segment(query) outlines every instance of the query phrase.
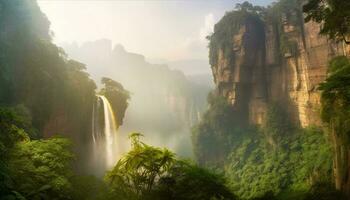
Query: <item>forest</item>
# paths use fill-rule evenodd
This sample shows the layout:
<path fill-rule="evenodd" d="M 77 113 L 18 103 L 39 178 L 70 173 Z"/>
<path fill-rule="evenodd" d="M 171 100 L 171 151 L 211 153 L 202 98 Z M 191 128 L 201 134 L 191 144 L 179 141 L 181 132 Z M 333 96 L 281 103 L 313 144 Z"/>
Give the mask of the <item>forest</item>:
<path fill-rule="evenodd" d="M 54 34 L 50 20 L 34 0 L 0 0 L 0 199 L 9 200 L 237 200 L 345 200 L 350 198 L 350 1 L 338 0 L 280 0 L 267 6 L 255 6 L 248 2 L 233 4 L 215 25 L 211 34 L 206 37 L 208 44 L 208 56 L 215 86 L 212 90 L 204 84 L 191 82 L 190 77 L 162 65 L 151 64 L 141 56 L 126 52 L 121 46 L 116 46 L 108 59 L 110 69 L 101 67 L 105 73 L 89 75 L 89 65 L 95 65 L 93 55 L 89 54 L 82 56 L 89 64 L 74 59 L 61 47 L 54 43 Z M 148 108 L 138 112 L 132 112 L 135 121 L 146 117 L 147 128 L 131 127 L 135 131 L 121 136 L 119 130 L 126 124 L 130 126 L 128 111 L 133 108 L 133 101 Z M 159 136 L 160 143 L 181 136 L 180 145 L 172 151 L 166 146 L 156 146 L 150 141 Z M 150 136 L 143 133 L 142 129 L 162 132 Z M 189 153 L 189 143 L 194 154 Z"/>

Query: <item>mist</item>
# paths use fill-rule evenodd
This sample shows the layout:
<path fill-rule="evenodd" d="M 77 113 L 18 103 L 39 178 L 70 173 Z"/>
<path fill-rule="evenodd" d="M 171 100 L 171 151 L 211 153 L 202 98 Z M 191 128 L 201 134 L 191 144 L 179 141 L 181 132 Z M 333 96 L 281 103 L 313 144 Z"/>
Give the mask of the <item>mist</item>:
<path fill-rule="evenodd" d="M 201 1 L 114 0 L 0 0 L 0 199 L 113 200 L 207 200 L 211 199 L 232 200 L 350 200 L 350 147 L 349 143 L 350 123 L 350 1 L 332 0 L 231 0 Z"/>
<path fill-rule="evenodd" d="M 207 74 L 193 74 L 186 76 L 182 71 L 170 68 L 164 64 L 152 64 L 146 61 L 144 56 L 139 54 L 129 52 L 121 45 L 117 45 L 113 46 L 111 41 L 107 39 L 88 42 L 78 45 L 75 43 L 62 45 L 64 49 L 70 58 L 78 60 L 86 64 L 87 69 L 96 83 L 100 83 L 101 77 L 109 77 L 121 83 L 131 94 L 131 100 L 125 116 L 124 121 L 118 132 L 122 141 L 122 148 L 125 152 L 130 145 L 128 141 L 128 134 L 132 132 L 140 132 L 145 135 L 144 140 L 153 145 L 169 148 L 181 156 L 186 157 L 193 157 L 191 142 L 190 131 L 193 126 L 199 122 L 200 117 L 207 107 L 206 96 L 213 87 L 211 75 Z"/>

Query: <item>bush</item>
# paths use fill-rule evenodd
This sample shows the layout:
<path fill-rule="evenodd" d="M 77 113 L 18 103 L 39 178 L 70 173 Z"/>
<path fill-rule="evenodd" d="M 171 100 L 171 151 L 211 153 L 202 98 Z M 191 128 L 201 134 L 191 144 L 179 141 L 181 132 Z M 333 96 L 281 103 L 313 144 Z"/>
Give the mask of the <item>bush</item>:
<path fill-rule="evenodd" d="M 132 143 L 132 148 L 116 165 L 106 176 L 105 179 L 110 189 L 110 198 L 121 199 L 139 199 L 160 200 L 164 199 L 205 200 L 219 199 L 226 200 L 231 200 L 236 199 L 229 189 L 225 184 L 225 179 L 221 176 L 208 170 L 199 167 L 188 162 L 176 159 L 174 154 L 166 149 L 161 149 L 147 145 L 139 141 L 140 134 L 135 133 L 131 135 Z"/>
<path fill-rule="evenodd" d="M 282 193 L 306 193 L 313 183 L 319 181 L 330 182 L 332 173 L 332 161 L 331 148 L 321 130 L 316 128 L 309 128 L 296 133 L 291 137 L 287 137 L 279 141 L 283 144 L 283 148 L 273 149 L 266 141 L 265 137 L 259 137 L 255 139 L 247 139 L 242 141 L 240 145 L 231 152 L 230 158 L 225 167 L 226 174 L 231 184 L 231 187 L 240 198 L 247 199 L 261 197 L 267 192 L 272 192 L 276 195 Z"/>

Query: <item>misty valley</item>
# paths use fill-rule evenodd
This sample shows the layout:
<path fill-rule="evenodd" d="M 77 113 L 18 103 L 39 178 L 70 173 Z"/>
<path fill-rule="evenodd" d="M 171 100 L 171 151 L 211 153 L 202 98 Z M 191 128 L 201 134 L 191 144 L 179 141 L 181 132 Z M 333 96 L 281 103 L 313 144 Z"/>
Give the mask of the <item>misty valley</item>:
<path fill-rule="evenodd" d="M 350 0 L 271 0 L 165 1 L 15 0 L 0 0 L 0 200 L 349 200 L 350 194 Z"/>

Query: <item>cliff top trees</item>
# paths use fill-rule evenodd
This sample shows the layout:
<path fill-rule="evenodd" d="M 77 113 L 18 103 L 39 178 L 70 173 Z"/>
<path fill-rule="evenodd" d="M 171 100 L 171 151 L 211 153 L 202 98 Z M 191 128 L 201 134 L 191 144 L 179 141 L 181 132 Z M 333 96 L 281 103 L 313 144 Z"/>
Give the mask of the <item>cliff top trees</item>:
<path fill-rule="evenodd" d="M 233 44 L 232 37 L 237 34 L 241 27 L 248 23 L 253 24 L 255 26 L 263 29 L 262 21 L 259 16 L 263 13 L 264 9 L 258 6 L 254 6 L 248 2 L 244 2 L 244 3 L 236 5 L 236 10 L 231 11 L 225 13 L 224 17 L 214 26 L 214 31 L 212 35 L 206 36 L 209 41 L 209 61 L 212 66 L 216 65 L 218 58 L 219 50 L 222 50 L 223 55 L 228 59 L 233 60 L 233 47 L 232 49 Z"/>
<path fill-rule="evenodd" d="M 242 3 L 237 3 L 235 7 L 237 10 L 241 10 L 252 13 L 260 14 L 266 9 L 263 7 L 259 6 L 255 6 L 247 1 L 246 1 Z"/>
<path fill-rule="evenodd" d="M 332 39 L 341 40 L 348 44 L 349 46 L 350 42 L 350 38 L 349 40 L 350 32 L 350 1 L 346 0 L 309 0 L 307 4 L 302 8 L 307 15 L 304 21 L 308 21 L 312 20 L 318 23 L 322 23 L 322 25 L 320 33 L 327 35 Z"/>
<path fill-rule="evenodd" d="M 101 81 L 104 86 L 105 87 L 101 89 L 101 93 L 106 96 L 106 97 L 110 102 L 114 112 L 116 120 L 117 120 L 117 126 L 119 126 L 123 124 L 123 120 L 126 110 L 128 106 L 128 102 L 130 99 L 130 92 L 124 89 L 124 87 L 118 82 L 109 78 L 105 77 L 103 77 Z"/>

